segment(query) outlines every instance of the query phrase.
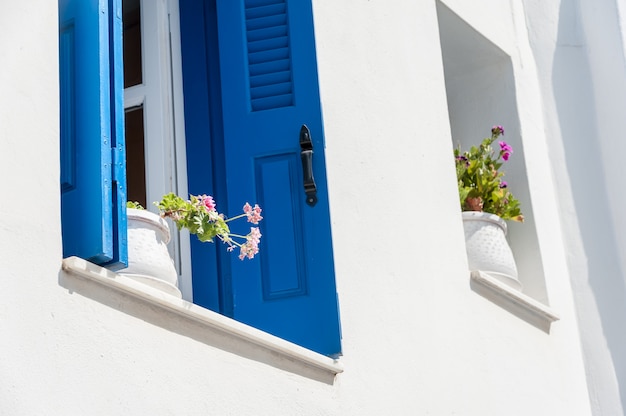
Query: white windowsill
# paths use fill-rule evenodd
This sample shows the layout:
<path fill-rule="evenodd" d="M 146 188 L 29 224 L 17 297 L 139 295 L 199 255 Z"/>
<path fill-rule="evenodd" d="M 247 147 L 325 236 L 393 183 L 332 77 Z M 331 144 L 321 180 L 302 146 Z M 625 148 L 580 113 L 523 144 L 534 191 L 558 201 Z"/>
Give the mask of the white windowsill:
<path fill-rule="evenodd" d="M 282 362 L 286 361 L 301 367 L 311 369 L 327 382 L 331 382 L 335 375 L 342 372 L 343 368 L 340 362 L 297 345 L 184 300 L 170 295 L 93 264 L 77 257 L 69 257 L 62 260 L 62 269 L 68 273 L 142 300 L 166 312 L 170 312 L 201 325 L 213 331 L 218 331 L 230 339 L 232 343 L 244 343 L 256 350 L 263 352 L 269 352 L 271 357 L 276 357 Z M 287 366 L 288 370 L 293 371 L 293 366 Z M 305 372 L 296 368 L 295 372 Z"/>
<path fill-rule="evenodd" d="M 475 291 L 491 301 L 532 324 L 549 333 L 551 323 L 560 319 L 559 315 L 555 313 L 552 309 L 529 296 L 507 285 L 487 274 L 479 271 L 473 271 L 470 273 L 471 281 Z"/>

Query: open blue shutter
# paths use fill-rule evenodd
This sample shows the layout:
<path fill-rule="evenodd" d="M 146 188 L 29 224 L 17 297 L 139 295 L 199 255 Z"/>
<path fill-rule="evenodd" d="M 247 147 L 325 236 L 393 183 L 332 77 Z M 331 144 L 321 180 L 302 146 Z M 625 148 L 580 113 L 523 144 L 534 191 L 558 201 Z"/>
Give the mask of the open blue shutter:
<path fill-rule="evenodd" d="M 127 262 L 125 194 L 125 173 L 123 93 L 121 0 L 59 0 L 59 20 L 60 24 L 59 49 L 60 68 L 61 160 L 63 256 L 77 256 L 112 268 L 121 267 Z"/>
<path fill-rule="evenodd" d="M 244 202 L 258 203 L 263 209 L 261 252 L 254 260 L 240 261 L 236 255 L 221 256 L 221 290 L 232 299 L 222 299 L 221 310 L 236 319 L 326 355 L 337 355 L 341 351 L 339 318 L 334 272 L 321 114 L 311 5 L 309 0 L 207 0 L 202 7 L 197 2 L 181 0 L 181 20 L 190 192 L 215 192 L 219 209 L 232 216 L 240 213 Z M 311 133 L 313 149 L 313 172 L 317 187 L 318 202 L 313 206 L 307 205 L 303 184 L 300 139 L 301 125 L 307 125 Z M 202 283 L 197 275 L 208 270 L 205 260 L 209 257 L 192 251 L 194 272 L 194 301 L 214 305 L 213 295 L 197 289 Z M 250 224 L 240 221 L 230 225 L 234 232 L 248 233 Z M 201 161 L 213 157 L 215 180 L 206 171 L 210 165 Z M 210 113 L 211 120 L 189 120 Z M 192 99 L 205 90 L 209 97 Z M 215 86 L 215 77 L 222 81 Z"/>

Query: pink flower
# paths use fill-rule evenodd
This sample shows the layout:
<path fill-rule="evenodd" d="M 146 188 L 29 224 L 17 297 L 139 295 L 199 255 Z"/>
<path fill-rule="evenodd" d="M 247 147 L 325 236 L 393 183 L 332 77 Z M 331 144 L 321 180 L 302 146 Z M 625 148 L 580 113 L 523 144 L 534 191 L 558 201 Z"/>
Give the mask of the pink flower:
<path fill-rule="evenodd" d="M 504 141 L 500 141 L 499 143 L 503 160 L 508 161 L 510 156 L 513 152 L 513 148 Z"/>
<path fill-rule="evenodd" d="M 216 207 L 216 205 L 212 196 L 204 195 L 202 195 L 198 196 L 198 197 L 202 206 L 203 204 L 208 212 L 215 211 Z"/>
<path fill-rule="evenodd" d="M 239 259 L 242 260 L 247 257 L 248 259 L 252 259 L 259 251 L 258 245 L 260 241 L 261 235 L 260 230 L 256 227 L 251 227 L 251 231 L 246 237 L 246 242 L 240 246 L 240 252 Z"/>
<path fill-rule="evenodd" d="M 262 210 L 256 203 L 254 207 L 254 208 L 248 203 L 246 203 L 243 208 L 243 210 L 247 217 L 247 221 L 254 224 L 259 224 L 257 223 L 263 219 L 263 218 L 260 214 Z"/>
<path fill-rule="evenodd" d="M 250 241 L 247 241 L 245 244 L 241 245 L 240 250 L 240 255 L 238 256 L 240 260 L 242 260 L 246 258 L 251 259 L 253 259 L 255 255 L 259 252 L 258 246 L 254 244 Z"/>
<path fill-rule="evenodd" d="M 492 134 L 497 135 L 504 135 L 504 130 L 502 126 L 500 125 L 494 125 L 492 128 Z"/>
<path fill-rule="evenodd" d="M 246 238 L 252 241 L 256 244 L 258 244 L 262 235 L 260 232 L 258 227 L 251 227 L 250 232 Z"/>

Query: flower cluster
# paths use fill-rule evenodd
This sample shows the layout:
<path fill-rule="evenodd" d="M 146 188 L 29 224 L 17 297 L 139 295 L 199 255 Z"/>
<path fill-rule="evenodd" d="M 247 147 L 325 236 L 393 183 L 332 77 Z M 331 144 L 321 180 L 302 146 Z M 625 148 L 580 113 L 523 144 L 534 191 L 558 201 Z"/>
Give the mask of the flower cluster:
<path fill-rule="evenodd" d="M 492 145 L 504 133 L 504 129 L 499 125 L 492 128 L 490 138 L 485 138 L 478 147 L 472 146 L 469 151 L 461 152 L 460 147 L 454 150 L 457 178 L 461 206 L 463 210 L 488 212 L 497 215 L 506 220 L 523 221 L 523 216 L 520 211 L 519 202 L 509 191 L 507 182 L 501 179 L 505 174 L 499 171 L 504 162 L 508 161 L 513 152 L 512 147 L 504 141 L 498 141 L 499 152 L 495 152 Z"/>
<path fill-rule="evenodd" d="M 215 237 L 228 245 L 228 252 L 240 248 L 239 259 L 247 258 L 252 259 L 259 251 L 258 246 L 262 235 L 257 227 L 251 227 L 248 235 L 232 234 L 227 223 L 240 218 L 247 218 L 247 222 L 257 225 L 263 218 L 261 214 L 261 209 L 257 204 L 253 207 L 247 202 L 243 208 L 243 214 L 227 219 L 224 214 L 218 213 L 214 199 L 207 195 L 190 195 L 190 200 L 184 200 L 172 193 L 168 193 L 160 202 L 154 204 L 158 207 L 161 217 L 173 219 L 179 229 L 187 228 L 191 234 L 195 234 L 201 242 L 212 242 Z"/>

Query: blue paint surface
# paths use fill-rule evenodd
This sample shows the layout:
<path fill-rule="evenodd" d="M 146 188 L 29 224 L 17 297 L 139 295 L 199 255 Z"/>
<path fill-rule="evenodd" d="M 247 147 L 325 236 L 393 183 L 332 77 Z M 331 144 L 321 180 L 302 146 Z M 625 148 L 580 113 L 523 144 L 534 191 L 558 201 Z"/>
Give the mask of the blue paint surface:
<path fill-rule="evenodd" d="M 75 255 L 112 268 L 122 267 L 127 260 L 126 238 L 124 142 L 123 137 L 123 113 L 121 79 L 122 74 L 121 19 L 110 19 L 111 11 L 121 8 L 120 0 L 59 0 L 60 51 L 61 166 L 63 257 Z"/>
<path fill-rule="evenodd" d="M 246 201 L 261 204 L 265 219 L 261 224 L 261 254 L 253 260 L 241 261 L 218 246 L 192 244 L 194 301 L 246 323 L 326 355 L 338 355 L 341 350 L 327 191 L 322 121 L 318 86 L 311 4 L 309 0 L 249 0 L 203 1 L 181 0 L 181 29 L 189 186 L 191 193 L 210 193 L 215 195 L 219 210 L 237 216 Z M 299 131 L 303 123 L 310 127 L 313 144 L 313 169 L 317 187 L 318 203 L 313 207 L 306 205 L 300 161 Z M 233 226 L 235 232 L 247 233 L 249 225 L 237 221 Z"/>

